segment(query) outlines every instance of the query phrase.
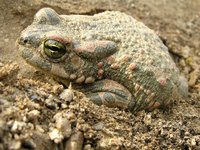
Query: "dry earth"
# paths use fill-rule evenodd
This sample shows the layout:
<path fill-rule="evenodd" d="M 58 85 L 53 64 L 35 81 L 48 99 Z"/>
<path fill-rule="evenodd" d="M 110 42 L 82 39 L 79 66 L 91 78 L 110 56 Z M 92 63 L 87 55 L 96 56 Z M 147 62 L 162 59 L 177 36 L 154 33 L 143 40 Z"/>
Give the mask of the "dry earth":
<path fill-rule="evenodd" d="M 200 41 L 200 0 L 189 1 L 181 0 L 145 0 L 141 1 L 137 0 L 104 0 L 100 1 L 96 0 L 84 0 L 80 1 L 66 0 L 18 0 L 14 1 L 8 0 L 0 0 L 0 105 L 0 149 L 11 149 L 15 150 L 20 149 L 50 149 L 64 150 L 93 149 L 179 149 L 183 150 L 196 149 L 200 149 Z M 168 47 L 174 59 L 182 72 L 188 80 L 189 84 L 189 98 L 181 100 L 175 103 L 171 109 L 167 111 L 157 110 L 148 113 L 143 111 L 133 115 L 134 114 L 117 109 L 113 109 L 102 106 L 100 107 L 93 104 L 81 93 L 70 89 L 71 94 L 73 93 L 73 100 L 64 100 L 58 96 L 64 91 L 63 86 L 56 83 L 49 79 L 49 77 L 27 65 L 20 57 L 16 48 L 15 42 L 23 29 L 32 22 L 33 16 L 38 9 L 46 6 L 51 7 L 60 13 L 65 14 L 86 14 L 90 15 L 107 10 L 117 10 L 122 11 L 145 23 L 148 26 L 157 32 Z"/>

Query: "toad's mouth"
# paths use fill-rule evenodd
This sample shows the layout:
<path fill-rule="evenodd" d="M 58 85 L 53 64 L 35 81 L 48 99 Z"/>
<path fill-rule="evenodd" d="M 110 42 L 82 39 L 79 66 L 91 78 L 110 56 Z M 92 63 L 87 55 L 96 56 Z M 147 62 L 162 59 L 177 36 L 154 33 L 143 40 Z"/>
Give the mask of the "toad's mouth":
<path fill-rule="evenodd" d="M 52 64 L 47 60 L 41 57 L 40 54 L 31 48 L 27 46 L 22 45 L 18 45 L 18 49 L 20 52 L 20 54 L 25 61 L 29 64 L 40 70 L 47 72 L 51 72 L 52 68 Z"/>

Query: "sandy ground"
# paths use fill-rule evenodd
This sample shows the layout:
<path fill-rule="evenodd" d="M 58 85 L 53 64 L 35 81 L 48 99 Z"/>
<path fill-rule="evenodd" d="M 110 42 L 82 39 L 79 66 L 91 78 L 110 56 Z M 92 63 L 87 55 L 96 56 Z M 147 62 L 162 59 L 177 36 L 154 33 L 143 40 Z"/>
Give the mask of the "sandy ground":
<path fill-rule="evenodd" d="M 10 1 L 0 0 L 0 105 L 0 149 L 60 149 L 60 150 L 67 149 L 73 150 L 84 149 L 179 149 L 183 150 L 196 149 L 200 149 L 200 44 L 200 0 L 191 1 L 179 0 L 145 0 L 141 1 L 137 0 L 127 0 L 123 1 L 117 0 L 84 0 L 80 1 L 66 0 L 32 0 L 28 1 L 24 0 Z M 15 45 L 15 40 L 19 37 L 20 33 L 26 26 L 32 22 L 33 16 L 38 9 L 46 6 L 51 7 L 60 13 L 65 14 L 86 14 L 90 15 L 107 10 L 117 10 L 122 11 L 145 23 L 148 26 L 156 31 L 169 49 L 182 74 L 188 79 L 189 85 L 189 98 L 185 100 L 181 100 L 175 103 L 173 107 L 168 111 L 156 110 L 149 113 L 142 111 L 134 115 L 128 112 L 117 109 L 113 109 L 102 106 L 100 107 L 93 104 L 81 93 L 77 91 L 71 90 L 70 91 L 74 98 L 67 101 L 58 96 L 64 91 L 63 86 L 56 83 L 49 79 L 49 77 L 27 65 L 19 55 Z"/>

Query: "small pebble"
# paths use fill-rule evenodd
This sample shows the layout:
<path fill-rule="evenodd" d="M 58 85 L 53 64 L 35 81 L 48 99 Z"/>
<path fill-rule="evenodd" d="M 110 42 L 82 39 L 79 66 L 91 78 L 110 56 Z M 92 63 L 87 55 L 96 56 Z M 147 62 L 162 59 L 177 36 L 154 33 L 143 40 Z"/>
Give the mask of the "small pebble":
<path fill-rule="evenodd" d="M 13 126 L 12 124 L 11 130 L 12 132 L 16 132 L 22 130 L 24 126 L 25 128 L 26 124 L 26 123 L 18 121 L 14 121 Z"/>
<path fill-rule="evenodd" d="M 62 132 L 63 136 L 65 137 L 69 137 L 70 136 L 72 132 L 71 125 L 70 121 L 66 118 L 65 118 L 60 115 L 59 114 L 56 118 L 56 116 L 54 117 L 55 119 L 55 125 L 57 129 L 61 132 Z"/>
<path fill-rule="evenodd" d="M 53 129 L 49 132 L 49 136 L 51 140 L 52 140 L 56 143 L 60 143 L 64 138 L 63 136 L 58 129 L 55 128 Z"/>
<path fill-rule="evenodd" d="M 40 116 L 40 112 L 37 110 L 33 110 L 29 112 L 28 115 L 28 119 L 34 120 L 38 118 Z"/>
<path fill-rule="evenodd" d="M 197 139 L 193 138 L 189 141 L 191 141 L 191 145 L 194 146 L 197 144 L 196 140 Z"/>
<path fill-rule="evenodd" d="M 22 142 L 18 141 L 13 140 L 13 142 L 12 140 L 10 144 L 9 142 L 9 149 L 12 150 L 19 150 L 21 147 L 21 143 Z"/>
<path fill-rule="evenodd" d="M 104 126 L 104 123 L 103 122 L 99 122 L 92 127 L 96 130 L 102 130 Z"/>
<path fill-rule="evenodd" d="M 144 122 L 146 125 L 150 125 L 152 122 L 151 114 L 146 114 L 144 117 Z"/>
<path fill-rule="evenodd" d="M 50 109 L 54 110 L 58 109 L 58 107 L 57 103 L 52 100 L 54 99 L 46 99 L 45 102 L 46 106 Z"/>
<path fill-rule="evenodd" d="M 67 105 L 63 103 L 62 102 L 61 107 L 63 109 L 65 109 L 69 106 Z"/>
<path fill-rule="evenodd" d="M 59 94 L 60 98 L 66 102 L 69 102 L 73 100 L 74 94 L 71 87 L 71 83 L 69 87 L 70 88 L 63 90 L 63 91 L 60 95 Z"/>
<path fill-rule="evenodd" d="M 65 148 L 65 150 L 82 150 L 84 137 L 82 132 L 78 131 L 77 133 L 73 134 L 70 138 L 66 143 Z"/>
<path fill-rule="evenodd" d="M 41 125 L 36 125 L 36 127 L 35 127 L 37 131 L 41 132 L 42 133 L 46 132 L 45 131 L 42 127 Z"/>

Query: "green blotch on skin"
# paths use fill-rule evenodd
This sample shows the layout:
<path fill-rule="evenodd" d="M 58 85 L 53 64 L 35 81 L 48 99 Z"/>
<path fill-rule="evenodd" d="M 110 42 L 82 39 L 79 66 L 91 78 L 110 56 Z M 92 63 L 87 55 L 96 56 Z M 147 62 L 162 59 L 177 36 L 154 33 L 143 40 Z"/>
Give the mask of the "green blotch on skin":
<path fill-rule="evenodd" d="M 111 96 L 113 95 L 107 92 L 105 92 L 105 95 L 104 93 L 103 97 L 107 103 L 108 102 L 110 104 L 114 104 L 114 100 L 115 101 L 113 96 Z"/>
<path fill-rule="evenodd" d="M 39 59 L 36 63 L 35 61 L 36 66 L 37 66 L 42 69 L 48 71 L 50 71 L 52 67 L 52 66 L 47 60 Z"/>
<path fill-rule="evenodd" d="M 98 105 L 102 105 L 102 100 L 98 93 L 93 93 L 86 96 L 90 98 L 90 100 L 92 100 L 92 102 Z"/>
<path fill-rule="evenodd" d="M 24 59 L 27 60 L 31 59 L 33 57 L 33 53 L 29 50 L 28 49 L 24 49 L 22 52 L 22 54 L 21 54 Z"/>

